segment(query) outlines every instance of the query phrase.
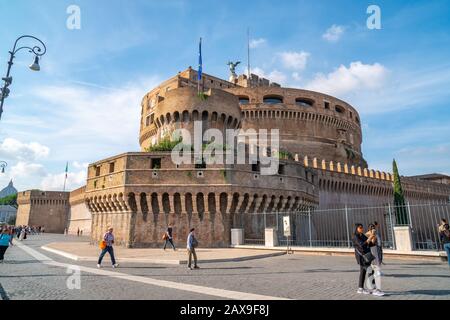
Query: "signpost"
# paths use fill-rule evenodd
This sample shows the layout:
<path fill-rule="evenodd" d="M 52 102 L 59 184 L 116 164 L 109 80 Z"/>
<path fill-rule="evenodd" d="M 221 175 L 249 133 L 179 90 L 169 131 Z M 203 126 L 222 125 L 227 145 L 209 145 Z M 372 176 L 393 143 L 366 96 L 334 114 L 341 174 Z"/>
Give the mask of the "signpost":
<path fill-rule="evenodd" d="M 283 227 L 284 235 L 287 239 L 287 254 L 292 254 L 293 252 L 293 251 L 290 247 L 290 245 L 289 240 L 291 236 L 291 232 L 290 217 L 288 216 L 284 216 L 283 219 Z"/>

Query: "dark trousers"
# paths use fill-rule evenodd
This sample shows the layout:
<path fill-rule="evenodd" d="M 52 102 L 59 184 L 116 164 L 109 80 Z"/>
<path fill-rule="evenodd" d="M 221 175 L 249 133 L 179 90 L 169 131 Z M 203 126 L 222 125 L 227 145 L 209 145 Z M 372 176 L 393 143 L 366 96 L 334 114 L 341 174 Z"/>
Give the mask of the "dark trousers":
<path fill-rule="evenodd" d="M 4 255 L 8 247 L 9 246 L 0 246 L 0 260 L 3 260 L 4 259 Z"/>
<path fill-rule="evenodd" d="M 190 248 L 192 249 L 187 249 L 188 253 L 188 267 L 191 267 L 192 263 L 192 255 L 194 259 L 194 267 L 198 266 L 197 265 L 197 256 L 195 250 L 195 248 Z"/>
<path fill-rule="evenodd" d="M 367 271 L 367 266 L 360 265 L 360 269 L 359 282 L 359 288 L 364 288 L 364 284 Z"/>
<path fill-rule="evenodd" d="M 101 264 L 103 258 L 107 252 L 108 252 L 111 258 L 111 261 L 114 266 L 116 263 L 114 255 L 114 251 L 112 246 L 108 246 L 104 249 L 103 249 L 100 255 L 98 260 L 98 264 Z"/>
<path fill-rule="evenodd" d="M 164 248 L 165 250 L 167 245 L 169 242 L 174 250 L 175 250 L 175 245 L 174 247 L 173 239 L 166 239 L 165 241 Z"/>

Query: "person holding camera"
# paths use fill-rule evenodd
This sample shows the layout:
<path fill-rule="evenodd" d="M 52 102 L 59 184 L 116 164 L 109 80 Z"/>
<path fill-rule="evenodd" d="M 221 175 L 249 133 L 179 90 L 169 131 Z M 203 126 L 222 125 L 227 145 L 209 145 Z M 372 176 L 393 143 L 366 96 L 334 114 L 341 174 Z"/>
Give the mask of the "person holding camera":
<path fill-rule="evenodd" d="M 357 262 L 360 267 L 359 282 L 359 286 L 357 292 L 359 294 L 370 294 L 370 291 L 364 289 L 364 286 L 367 270 L 374 258 L 370 250 L 370 245 L 373 240 L 373 236 L 367 237 L 364 233 L 364 229 L 362 223 L 357 223 L 355 226 L 355 230 L 353 240 L 355 251 L 355 257 Z"/>
<path fill-rule="evenodd" d="M 368 277 L 367 287 L 376 288 L 371 293 L 376 296 L 384 296 L 385 294 L 381 289 L 381 274 L 382 276 L 381 270 L 382 258 L 381 239 L 378 232 L 377 232 L 375 223 L 368 226 L 369 230 L 366 234 L 366 237 L 372 239 L 369 244 L 370 251 L 374 258 L 371 264 L 371 271 Z"/>

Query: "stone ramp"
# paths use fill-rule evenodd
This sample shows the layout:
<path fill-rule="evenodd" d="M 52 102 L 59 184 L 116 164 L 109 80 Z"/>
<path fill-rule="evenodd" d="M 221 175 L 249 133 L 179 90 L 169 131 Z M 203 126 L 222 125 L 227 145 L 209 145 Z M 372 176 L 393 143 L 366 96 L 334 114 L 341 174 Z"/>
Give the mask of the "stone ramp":
<path fill-rule="evenodd" d="M 166 248 L 165 252 L 162 248 L 130 248 L 114 247 L 115 256 L 118 263 L 128 262 L 137 263 L 170 264 L 178 265 L 187 264 L 187 253 L 186 248 L 182 247 L 175 251 L 171 248 Z M 242 261 L 256 259 L 278 256 L 286 254 L 286 251 L 266 251 L 251 249 L 221 248 L 198 248 L 196 250 L 199 264 L 206 263 Z M 96 246 L 92 245 L 88 242 L 54 242 L 41 247 L 42 249 L 75 261 L 97 261 L 99 255 L 101 250 Z M 108 262 L 109 258 L 107 253 L 104 261 Z"/>

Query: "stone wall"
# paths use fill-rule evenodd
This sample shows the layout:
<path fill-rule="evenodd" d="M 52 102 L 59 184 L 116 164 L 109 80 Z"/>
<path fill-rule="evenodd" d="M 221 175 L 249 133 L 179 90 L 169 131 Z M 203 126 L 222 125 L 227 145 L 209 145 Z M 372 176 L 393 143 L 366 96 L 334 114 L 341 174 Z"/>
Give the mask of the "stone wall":
<path fill-rule="evenodd" d="M 186 237 L 190 227 L 195 227 L 202 246 L 217 247 L 227 246 L 230 242 L 230 230 L 233 225 L 240 222 L 246 214 L 281 210 L 292 211 L 317 205 L 317 192 L 314 186 L 315 177 L 311 170 L 291 161 L 282 161 L 284 172 L 275 177 L 262 175 L 250 165 L 234 165 L 228 166 L 212 164 L 202 169 L 197 168 L 192 164 L 184 164 L 177 166 L 171 161 L 170 153 L 128 153 L 97 162 L 89 166 L 85 198 L 93 219 L 92 241 L 98 241 L 108 226 L 114 226 L 119 244 L 127 246 L 160 246 L 162 235 L 169 224 L 173 224 L 177 239 Z M 151 161 L 155 158 L 160 159 L 161 167 L 157 169 L 151 169 Z M 248 233 L 260 232 L 259 225 L 248 225 Z M 114 162 L 114 172 L 108 172 Z"/>
<path fill-rule="evenodd" d="M 18 195 L 18 211 L 16 223 L 17 225 L 40 226 L 44 227 L 46 232 L 53 233 L 63 233 L 67 223 L 69 208 L 69 192 L 59 192 L 34 190 L 19 192 Z"/>
<path fill-rule="evenodd" d="M 90 235 L 91 231 L 92 220 L 92 216 L 87 207 L 84 199 L 85 193 L 85 186 L 84 186 L 71 192 L 69 201 L 70 205 L 68 219 L 68 230 L 69 234 L 77 234 L 78 230 L 82 231 L 82 235 Z"/>

